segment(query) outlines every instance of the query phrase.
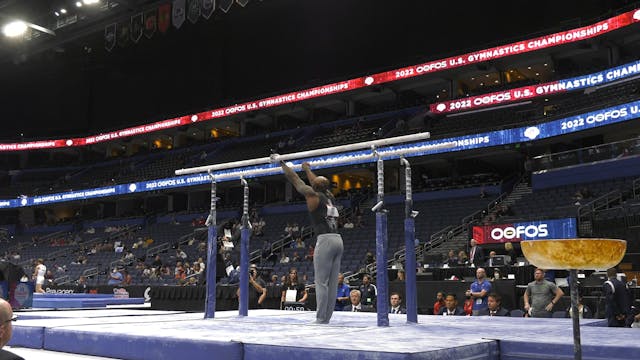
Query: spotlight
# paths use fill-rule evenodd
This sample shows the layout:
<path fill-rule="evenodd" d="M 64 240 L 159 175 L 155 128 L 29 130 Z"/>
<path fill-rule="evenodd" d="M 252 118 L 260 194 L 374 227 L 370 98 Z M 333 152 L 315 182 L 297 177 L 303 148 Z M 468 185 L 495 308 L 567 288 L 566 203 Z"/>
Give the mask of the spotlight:
<path fill-rule="evenodd" d="M 96 4 L 100 2 L 99 0 L 83 0 L 83 3 L 86 5 L 92 5 Z"/>
<path fill-rule="evenodd" d="M 60 11 L 61 14 L 66 14 L 67 12 L 68 11 L 64 8 L 60 9 Z"/>
<path fill-rule="evenodd" d="M 13 22 L 6 24 L 3 28 L 3 32 L 5 36 L 10 37 L 16 37 L 22 35 L 26 32 L 27 28 L 27 25 L 22 21 L 13 21 Z"/>
<path fill-rule="evenodd" d="M 56 17 L 59 17 L 60 15 L 61 14 L 57 11 L 54 12 L 54 13 Z"/>
<path fill-rule="evenodd" d="M 82 7 L 83 3 L 79 1 L 78 1 L 74 4 L 78 7 Z"/>

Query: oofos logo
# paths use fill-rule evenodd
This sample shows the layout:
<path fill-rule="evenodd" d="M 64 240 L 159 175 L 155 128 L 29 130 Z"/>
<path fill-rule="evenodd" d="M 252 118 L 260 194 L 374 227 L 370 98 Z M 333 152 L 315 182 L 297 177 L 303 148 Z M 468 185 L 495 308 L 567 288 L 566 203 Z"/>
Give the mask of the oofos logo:
<path fill-rule="evenodd" d="M 548 235 L 547 224 L 541 224 L 539 225 L 533 225 L 512 227 L 500 228 L 495 228 L 491 230 L 491 238 L 494 240 L 500 240 L 505 239 L 510 240 L 516 238 L 520 238 L 524 236 L 531 238 L 540 237 L 547 237 Z"/>

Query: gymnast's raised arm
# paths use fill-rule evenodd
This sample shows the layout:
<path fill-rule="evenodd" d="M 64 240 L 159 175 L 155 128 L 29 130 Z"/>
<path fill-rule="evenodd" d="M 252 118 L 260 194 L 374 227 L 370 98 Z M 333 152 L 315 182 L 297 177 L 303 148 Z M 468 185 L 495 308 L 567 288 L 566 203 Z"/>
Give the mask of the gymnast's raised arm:
<path fill-rule="evenodd" d="M 300 194 L 305 196 L 305 198 L 309 196 L 317 197 L 316 193 L 311 186 L 308 185 L 282 160 L 280 163 L 285 175 L 287 179 L 295 188 Z"/>

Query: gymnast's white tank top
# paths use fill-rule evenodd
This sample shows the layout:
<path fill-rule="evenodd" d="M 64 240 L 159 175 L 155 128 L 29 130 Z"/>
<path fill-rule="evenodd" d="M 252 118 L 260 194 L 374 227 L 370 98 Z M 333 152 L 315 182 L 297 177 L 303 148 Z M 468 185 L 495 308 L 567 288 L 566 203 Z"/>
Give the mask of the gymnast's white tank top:
<path fill-rule="evenodd" d="M 46 266 L 43 264 L 39 264 L 37 267 L 37 276 L 40 277 L 44 277 L 46 273 Z"/>

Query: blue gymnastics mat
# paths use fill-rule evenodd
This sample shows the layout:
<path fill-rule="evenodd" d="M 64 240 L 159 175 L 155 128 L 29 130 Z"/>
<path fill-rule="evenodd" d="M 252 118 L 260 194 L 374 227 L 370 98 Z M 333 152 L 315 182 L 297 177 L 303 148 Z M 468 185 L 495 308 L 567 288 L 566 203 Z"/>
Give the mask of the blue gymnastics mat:
<path fill-rule="evenodd" d="M 109 294 L 34 294 L 32 308 L 51 308 L 55 309 L 78 308 L 102 308 L 108 305 L 121 305 L 144 304 L 144 298 L 122 298 Z"/>

